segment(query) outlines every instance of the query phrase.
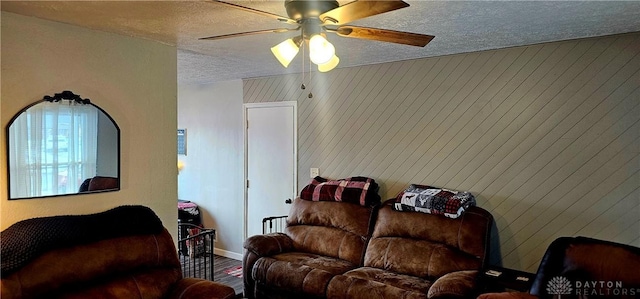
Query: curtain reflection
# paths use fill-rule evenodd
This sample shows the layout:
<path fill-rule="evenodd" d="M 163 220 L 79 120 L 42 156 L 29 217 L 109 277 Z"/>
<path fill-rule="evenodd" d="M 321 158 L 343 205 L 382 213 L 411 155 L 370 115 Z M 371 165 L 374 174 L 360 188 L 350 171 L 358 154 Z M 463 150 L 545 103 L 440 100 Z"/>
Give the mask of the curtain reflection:
<path fill-rule="evenodd" d="M 76 193 L 84 179 L 96 176 L 97 142 L 97 127 L 98 117 L 97 110 L 93 106 L 64 102 L 42 102 L 29 108 L 19 117 L 15 121 L 9 130 L 10 142 L 9 154 L 10 160 L 11 192 L 12 198 L 44 196 L 62 194 Z"/>

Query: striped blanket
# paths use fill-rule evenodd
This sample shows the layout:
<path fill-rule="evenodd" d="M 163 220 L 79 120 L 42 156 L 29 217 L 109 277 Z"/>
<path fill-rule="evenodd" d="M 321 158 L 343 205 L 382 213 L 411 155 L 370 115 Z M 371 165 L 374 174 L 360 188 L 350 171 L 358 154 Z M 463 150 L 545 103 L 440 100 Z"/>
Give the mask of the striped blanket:
<path fill-rule="evenodd" d="M 375 180 L 367 177 L 361 177 L 359 176 L 336 180 L 330 180 L 317 176 L 306 186 L 305 186 L 301 192 L 300 198 L 305 200 L 318 201 L 334 201 L 355 203 L 364 206 L 371 206 L 380 203 L 380 197 L 377 192 L 379 187 Z"/>
<path fill-rule="evenodd" d="M 471 193 L 445 189 L 423 185 L 412 184 L 397 196 L 393 208 L 398 211 L 413 211 L 441 215 L 450 218 L 457 218 L 463 214 L 469 207 L 477 205 L 474 197 Z"/>

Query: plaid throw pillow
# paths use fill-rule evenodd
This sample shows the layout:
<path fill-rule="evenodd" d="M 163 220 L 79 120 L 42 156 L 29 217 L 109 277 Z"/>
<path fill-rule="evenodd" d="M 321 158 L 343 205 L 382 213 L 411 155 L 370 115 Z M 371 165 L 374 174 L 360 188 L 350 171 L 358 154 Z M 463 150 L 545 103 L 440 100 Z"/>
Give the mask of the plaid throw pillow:
<path fill-rule="evenodd" d="M 470 206 L 476 206 L 475 198 L 471 193 L 445 189 L 431 186 L 412 184 L 398 195 L 393 206 L 394 210 L 401 211 L 411 211 L 422 212 L 431 214 L 442 215 L 449 218 L 457 218 L 463 214 Z"/>

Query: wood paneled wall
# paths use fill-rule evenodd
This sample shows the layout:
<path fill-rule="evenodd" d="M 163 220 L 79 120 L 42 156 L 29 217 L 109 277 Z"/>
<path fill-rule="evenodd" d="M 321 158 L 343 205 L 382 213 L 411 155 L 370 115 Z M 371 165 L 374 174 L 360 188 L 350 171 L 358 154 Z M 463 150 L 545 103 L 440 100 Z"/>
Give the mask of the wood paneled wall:
<path fill-rule="evenodd" d="M 582 235 L 640 246 L 640 34 L 636 33 L 552 43 L 334 70 L 325 74 L 313 72 L 305 90 L 300 90 L 301 74 L 243 80 L 244 102 L 298 101 L 299 189 L 306 185 L 310 167 L 319 167 L 321 176 L 336 178 L 360 175 L 374 177 L 380 184 L 382 198 L 391 198 L 411 183 L 420 183 L 473 192 L 479 204 L 494 215 L 497 227 L 492 248 L 493 262 L 534 272 L 549 243 L 559 236 Z M 310 90 L 315 97 L 307 98 Z"/>

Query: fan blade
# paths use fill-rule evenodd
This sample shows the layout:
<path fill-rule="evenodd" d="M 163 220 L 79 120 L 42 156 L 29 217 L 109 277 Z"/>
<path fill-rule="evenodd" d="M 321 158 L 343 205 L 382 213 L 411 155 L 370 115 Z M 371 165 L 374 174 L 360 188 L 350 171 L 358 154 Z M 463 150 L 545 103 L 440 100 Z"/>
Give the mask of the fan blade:
<path fill-rule="evenodd" d="M 251 8 L 231 3 L 223 1 L 215 0 L 210 0 L 213 2 L 218 3 L 234 8 L 254 13 L 276 19 L 276 20 L 290 24 L 297 24 L 299 23 L 295 20 L 285 17 L 271 13 Z"/>
<path fill-rule="evenodd" d="M 402 44 L 423 47 L 427 45 L 435 36 L 414 33 L 397 31 L 365 27 L 349 26 L 341 26 L 334 30 L 326 27 L 327 31 L 334 32 L 340 36 L 346 37 L 380 41 Z"/>
<path fill-rule="evenodd" d="M 410 5 L 401 0 L 384 1 L 361 0 L 348 3 L 339 7 L 324 13 L 319 16 L 320 20 L 326 25 L 339 25 L 348 23 L 360 19 L 375 15 L 384 13 L 409 6 Z"/>
<path fill-rule="evenodd" d="M 261 34 L 266 33 L 283 33 L 285 32 L 296 31 L 300 29 L 300 27 L 296 28 L 285 28 L 271 29 L 254 31 L 237 33 L 223 35 L 200 38 L 198 39 L 201 40 L 215 40 L 234 37 L 245 36 Z"/>

